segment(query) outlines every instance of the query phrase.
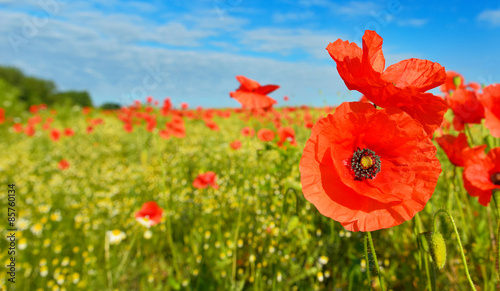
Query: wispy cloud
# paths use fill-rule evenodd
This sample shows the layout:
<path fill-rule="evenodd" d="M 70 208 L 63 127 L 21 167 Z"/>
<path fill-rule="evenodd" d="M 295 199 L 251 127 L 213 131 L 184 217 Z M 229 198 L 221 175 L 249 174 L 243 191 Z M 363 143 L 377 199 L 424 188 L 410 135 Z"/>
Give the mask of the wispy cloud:
<path fill-rule="evenodd" d="M 302 0 L 298 2 L 305 7 L 319 7 L 327 9 L 334 14 L 339 15 L 350 17 L 354 17 L 370 15 L 375 12 L 379 11 L 384 7 L 378 3 L 370 1 L 351 1 L 344 3 L 337 3 L 324 0 L 311 0 L 313 1 L 306 0 Z"/>
<path fill-rule="evenodd" d="M 113 101 L 125 104 L 150 94 L 158 98 L 170 96 L 177 102 L 186 101 L 194 105 L 212 106 L 217 105 L 239 105 L 229 98 L 228 92 L 239 86 L 234 76 L 242 74 L 255 79 L 262 83 L 276 83 L 283 87 L 272 96 L 279 100 L 285 94 L 296 100 L 297 104 L 322 105 L 324 96 L 329 96 L 329 104 L 337 104 L 342 101 L 337 96 L 346 96 L 347 90 L 336 73 L 333 62 L 328 64 L 294 61 L 281 61 L 268 57 L 260 57 L 238 54 L 241 47 L 251 51 L 265 51 L 273 53 L 301 51 L 316 56 L 327 55 L 324 49 L 329 42 L 335 40 L 336 36 L 307 30 L 239 29 L 246 21 L 228 15 L 222 23 L 210 10 L 193 22 L 187 15 L 171 19 L 162 24 L 156 24 L 143 17 L 118 13 L 106 13 L 96 10 L 89 9 L 84 12 L 67 7 L 56 17 L 52 18 L 46 26 L 38 28 L 36 34 L 28 39 L 28 43 L 22 45 L 16 54 L 7 38 L 0 38 L 0 63 L 19 67 L 28 74 L 54 80 L 61 89 L 89 90 L 96 102 Z M 0 34 L 15 33 L 22 37 L 23 19 L 29 14 L 0 11 L 0 18 L 6 23 L 0 27 Z M 159 82 L 145 86 L 144 80 L 150 74 L 156 74 Z M 203 48 L 201 43 L 223 48 L 219 51 L 210 51 Z M 144 45 L 144 41 L 168 45 L 160 47 Z M 234 24 L 228 28 L 227 21 Z M 229 39 L 223 38 L 227 34 L 231 35 Z M 320 89 L 324 95 L 320 96 Z"/>
<path fill-rule="evenodd" d="M 399 26 L 408 27 L 420 27 L 424 26 L 428 23 L 428 19 L 418 18 L 408 18 L 410 19 L 398 20 L 397 23 Z"/>
<path fill-rule="evenodd" d="M 306 29 L 291 29 L 269 28 L 263 28 L 261 29 L 257 29 L 245 31 L 242 35 L 240 42 L 248 49 L 259 52 L 276 53 L 283 55 L 287 55 L 294 52 L 305 53 L 312 56 L 317 59 L 325 59 L 329 57 L 325 49 L 327 45 L 341 37 L 339 34 L 327 33 L 319 31 L 313 31 Z"/>
<path fill-rule="evenodd" d="M 310 11 L 305 11 L 307 12 L 292 13 L 294 12 L 288 13 L 275 13 L 272 15 L 273 21 L 277 23 L 281 23 L 291 21 L 300 21 L 312 18 L 315 14 Z"/>
<path fill-rule="evenodd" d="M 495 26 L 500 26 L 500 7 L 499 9 L 493 10 L 488 9 L 483 11 L 479 14 L 477 18 L 478 20 L 487 22 L 491 25 L 497 27 Z"/>

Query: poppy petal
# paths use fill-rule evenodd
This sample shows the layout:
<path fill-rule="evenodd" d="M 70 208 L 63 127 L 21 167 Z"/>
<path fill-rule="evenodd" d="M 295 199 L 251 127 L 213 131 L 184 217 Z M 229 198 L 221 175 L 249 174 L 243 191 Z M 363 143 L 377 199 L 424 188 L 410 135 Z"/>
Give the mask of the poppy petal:
<path fill-rule="evenodd" d="M 382 79 L 392 83 L 397 87 L 402 88 L 410 87 L 415 88 L 420 92 L 424 92 L 440 85 L 446 80 L 446 73 L 444 67 L 437 63 L 426 60 L 412 58 L 399 62 L 388 67 L 382 74 Z"/>

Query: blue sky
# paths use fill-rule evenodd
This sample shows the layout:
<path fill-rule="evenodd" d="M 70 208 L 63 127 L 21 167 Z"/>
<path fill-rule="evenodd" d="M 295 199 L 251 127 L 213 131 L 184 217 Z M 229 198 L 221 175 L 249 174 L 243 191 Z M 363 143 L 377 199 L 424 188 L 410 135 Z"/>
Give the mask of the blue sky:
<path fill-rule="evenodd" d="M 289 105 L 334 105 L 359 98 L 359 92 L 349 92 L 338 75 L 335 64 L 325 49 L 328 44 L 340 38 L 360 43 L 364 29 L 376 30 L 384 39 L 384 51 L 387 66 L 401 60 L 414 57 L 438 62 L 446 68 L 463 74 L 467 81 L 475 81 L 487 84 L 500 82 L 500 3 L 481 1 L 422 1 L 412 0 L 364 1 L 289 0 L 273 1 L 228 0 L 184 1 L 180 0 L 152 1 L 89 0 L 85 1 L 39 0 L 0 0 L 0 65 L 16 66 L 27 74 L 55 81 L 60 90 L 88 90 L 97 105 L 107 102 L 127 104 L 150 95 L 161 100 L 168 95 L 176 105 L 187 101 L 191 106 L 218 107 L 239 107 L 238 103 L 227 94 L 240 86 L 234 76 L 244 75 L 263 84 L 276 84 L 282 87 L 269 95 L 283 105 L 283 96 L 290 96 Z"/>

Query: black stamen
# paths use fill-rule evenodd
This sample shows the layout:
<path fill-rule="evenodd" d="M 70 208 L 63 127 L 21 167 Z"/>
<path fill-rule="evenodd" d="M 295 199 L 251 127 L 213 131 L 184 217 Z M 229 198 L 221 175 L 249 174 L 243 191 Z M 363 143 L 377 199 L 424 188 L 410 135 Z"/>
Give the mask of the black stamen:
<path fill-rule="evenodd" d="M 381 161 L 379 156 L 375 154 L 375 152 L 368 149 L 363 149 L 357 148 L 353 155 L 351 159 L 351 169 L 353 170 L 355 178 L 353 179 L 360 181 L 364 179 L 373 179 L 381 169 Z M 366 160 L 365 157 L 366 157 L 372 160 Z M 365 160 L 362 159 L 365 158 Z"/>

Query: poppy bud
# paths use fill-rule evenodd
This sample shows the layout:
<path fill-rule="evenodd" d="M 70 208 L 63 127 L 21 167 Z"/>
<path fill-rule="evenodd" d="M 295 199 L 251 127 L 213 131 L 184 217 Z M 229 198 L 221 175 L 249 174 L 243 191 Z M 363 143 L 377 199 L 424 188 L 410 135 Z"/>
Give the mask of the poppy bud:
<path fill-rule="evenodd" d="M 441 269 L 444 267 L 446 260 L 446 245 L 443 237 L 441 233 L 439 232 L 432 232 L 430 238 L 430 243 L 431 255 L 438 268 Z"/>

